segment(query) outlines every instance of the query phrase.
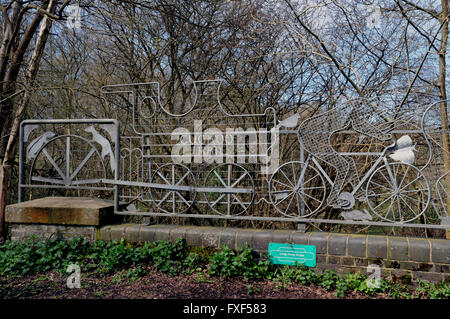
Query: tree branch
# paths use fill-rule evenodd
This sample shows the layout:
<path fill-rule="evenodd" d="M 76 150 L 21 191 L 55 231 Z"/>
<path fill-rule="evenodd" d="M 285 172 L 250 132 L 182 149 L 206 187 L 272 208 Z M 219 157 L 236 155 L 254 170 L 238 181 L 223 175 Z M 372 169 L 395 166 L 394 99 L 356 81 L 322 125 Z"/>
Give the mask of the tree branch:
<path fill-rule="evenodd" d="M 435 11 L 421 7 L 418 5 L 411 2 L 407 0 L 400 0 L 403 1 L 405 3 L 418 10 L 426 13 L 437 19 L 439 19 L 439 13 Z"/>
<path fill-rule="evenodd" d="M 294 14 L 297 21 L 304 29 L 318 41 L 321 47 L 329 58 L 330 58 L 333 63 L 338 69 L 339 71 L 353 87 L 361 97 L 365 97 L 362 91 L 356 83 L 350 78 L 348 74 L 346 74 L 345 69 L 328 49 L 323 42 L 322 39 L 303 23 L 296 11 L 289 0 L 284 0 L 287 5 L 288 5 L 290 9 Z"/>

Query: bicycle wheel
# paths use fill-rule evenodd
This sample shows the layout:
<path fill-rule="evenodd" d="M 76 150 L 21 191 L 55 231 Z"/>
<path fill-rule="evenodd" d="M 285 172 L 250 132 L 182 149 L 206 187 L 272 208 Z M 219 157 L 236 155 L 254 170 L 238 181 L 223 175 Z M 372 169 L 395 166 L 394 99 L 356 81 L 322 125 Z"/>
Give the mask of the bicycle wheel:
<path fill-rule="evenodd" d="M 297 161 L 291 161 L 282 165 L 274 172 L 269 181 L 269 195 L 272 203 L 276 210 L 288 217 L 306 217 L 318 211 L 323 204 L 326 194 L 326 188 L 324 180 L 319 171 L 310 165 L 306 167 L 304 163 Z"/>
<path fill-rule="evenodd" d="M 379 167 L 374 171 L 368 181 L 366 188 L 366 194 L 368 206 L 373 213 L 382 219 L 391 222 L 407 223 L 416 219 L 425 212 L 430 202 L 431 197 L 431 193 L 428 181 L 420 170 L 413 165 L 397 162 Z"/>

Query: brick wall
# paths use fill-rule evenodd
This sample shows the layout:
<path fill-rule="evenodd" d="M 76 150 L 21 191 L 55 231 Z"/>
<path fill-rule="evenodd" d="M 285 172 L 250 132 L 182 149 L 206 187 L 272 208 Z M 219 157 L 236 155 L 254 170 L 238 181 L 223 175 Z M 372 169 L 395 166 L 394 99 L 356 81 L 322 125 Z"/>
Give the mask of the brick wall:
<path fill-rule="evenodd" d="M 341 274 L 367 271 L 367 266 L 373 264 L 380 266 L 382 275 L 386 278 L 399 277 L 407 277 L 413 280 L 418 279 L 435 282 L 443 280 L 450 282 L 450 240 L 402 237 L 343 234 L 320 232 L 301 233 L 294 231 L 270 230 L 254 230 L 231 228 L 184 226 L 170 225 L 155 225 L 149 226 L 130 224 L 106 226 L 99 229 L 97 238 L 108 241 L 124 238 L 129 242 L 140 243 L 148 241 L 165 240 L 175 241 L 179 237 L 186 239 L 187 244 L 194 246 L 219 248 L 224 244 L 234 249 L 238 249 L 247 244 L 262 256 L 266 253 L 270 242 L 312 245 L 316 246 L 317 256 L 317 269 L 321 271 L 327 269 L 331 269 Z"/>

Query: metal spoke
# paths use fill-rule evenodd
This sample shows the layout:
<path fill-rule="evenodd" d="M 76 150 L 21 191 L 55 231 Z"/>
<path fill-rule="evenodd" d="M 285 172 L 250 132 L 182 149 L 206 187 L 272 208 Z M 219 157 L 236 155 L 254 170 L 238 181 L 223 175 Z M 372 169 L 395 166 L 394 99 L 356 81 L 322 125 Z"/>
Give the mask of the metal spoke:
<path fill-rule="evenodd" d="M 160 204 L 157 204 L 158 208 L 159 206 L 162 202 L 164 202 L 167 197 L 171 194 L 171 191 L 168 191 L 164 196 L 159 202 Z"/>
<path fill-rule="evenodd" d="M 172 176 L 170 177 L 172 177 L 172 181 L 171 185 L 174 185 L 175 183 L 175 167 L 173 164 L 171 167 L 172 172 Z"/>
<path fill-rule="evenodd" d="M 305 200 L 304 203 L 307 208 L 309 212 L 313 212 L 313 211 L 307 203 Z"/>
<path fill-rule="evenodd" d="M 292 189 L 292 187 L 285 184 L 277 180 L 273 180 L 273 181 L 282 185 L 290 189 Z"/>
<path fill-rule="evenodd" d="M 319 186 L 315 187 L 301 187 L 300 191 L 301 189 L 301 191 L 306 190 L 320 189 L 324 189 L 324 187 L 322 186 Z"/>
<path fill-rule="evenodd" d="M 174 185 L 166 179 L 161 173 L 160 171 L 157 171 L 158 176 L 162 178 L 160 179 L 163 179 L 167 185 Z"/>
<path fill-rule="evenodd" d="M 285 193 L 290 192 L 294 192 L 291 190 L 281 190 L 277 191 L 273 191 L 272 193 L 274 194 Z"/>
<path fill-rule="evenodd" d="M 376 209 L 377 208 L 388 200 L 394 196 L 395 195 L 392 195 L 386 199 L 379 204 L 373 209 Z"/>
<path fill-rule="evenodd" d="M 247 172 L 243 172 L 245 173 L 241 175 L 230 187 L 230 188 L 234 188 L 243 178 L 247 176 L 248 173 Z"/>
<path fill-rule="evenodd" d="M 396 200 L 392 200 L 390 206 L 389 206 L 385 215 L 385 217 L 386 219 L 388 215 L 390 210 L 392 207 L 395 201 Z M 394 215 L 394 211 L 392 211 L 393 216 Z"/>
<path fill-rule="evenodd" d="M 319 202 L 321 202 L 321 201 L 303 192 L 300 192 L 307 197 Z"/>
<path fill-rule="evenodd" d="M 315 175 L 311 178 L 302 184 L 306 185 L 307 184 L 312 180 L 318 176 L 320 175 L 318 174 Z"/>
<path fill-rule="evenodd" d="M 293 173 L 294 185 L 298 185 L 297 184 L 295 169 L 294 164 L 295 163 L 291 162 L 292 172 Z"/>
<path fill-rule="evenodd" d="M 176 184 L 177 185 L 178 185 L 191 173 L 189 172 L 190 171 L 186 172 L 183 176 Z"/>
<path fill-rule="evenodd" d="M 399 220 L 403 221 L 403 217 L 401 212 L 402 212 L 400 204 L 400 201 L 398 197 L 397 196 L 397 200 L 398 212 Z M 394 218 L 396 217 L 394 216 L 393 216 Z"/>
<path fill-rule="evenodd" d="M 401 194 L 401 196 L 404 196 L 419 203 L 424 204 L 425 204 L 424 202 L 415 198 L 411 197 L 407 195 Z"/>
<path fill-rule="evenodd" d="M 211 204 L 211 206 L 215 206 L 226 194 L 221 194 L 215 202 Z"/>
<path fill-rule="evenodd" d="M 388 192 L 390 193 L 375 194 L 368 194 L 367 197 L 374 197 L 379 196 L 392 195 L 392 192 Z"/>
<path fill-rule="evenodd" d="M 428 191 L 428 189 L 424 188 L 420 189 L 408 190 L 405 190 L 400 193 L 404 194 L 402 193 L 408 193 L 422 191 Z"/>
<path fill-rule="evenodd" d="M 419 173 L 418 176 L 412 181 L 402 188 L 399 190 L 403 190 L 413 183 L 420 178 L 421 178 L 421 176 Z"/>
<path fill-rule="evenodd" d="M 282 169 L 280 171 L 285 177 L 288 182 L 291 186 L 291 187 L 295 187 L 296 186 L 292 184 L 290 180 L 287 176 Z"/>
<path fill-rule="evenodd" d="M 225 183 L 221 177 L 217 172 L 218 171 L 214 170 L 214 174 L 218 177 L 219 181 L 221 182 L 223 186 L 227 187 L 228 186 L 227 183 Z"/>
<path fill-rule="evenodd" d="M 408 166 L 401 181 L 398 186 L 400 189 L 401 187 L 402 186 L 405 179 L 407 175 L 407 171 L 408 172 L 410 167 Z"/>
<path fill-rule="evenodd" d="M 400 196 L 399 199 L 404 202 L 413 213 L 415 215 L 417 215 L 415 211 L 414 212 L 414 208 L 413 210 L 410 205 Z"/>
<path fill-rule="evenodd" d="M 278 205 L 283 201 L 289 197 L 293 194 L 294 194 L 294 192 L 290 192 L 289 195 L 288 195 L 282 199 L 278 202 L 276 204 Z"/>
<path fill-rule="evenodd" d="M 394 188 L 393 183 L 392 185 L 391 181 L 389 181 L 385 175 L 384 175 L 382 171 L 380 171 L 380 173 L 383 177 L 388 183 L 392 188 Z"/>
<path fill-rule="evenodd" d="M 92 156 L 95 152 L 95 149 L 91 149 L 90 151 L 80 164 L 78 166 L 71 176 L 70 175 L 70 180 L 73 180 L 82 168 L 86 163 Z"/>
<path fill-rule="evenodd" d="M 393 176 L 396 177 L 397 175 L 397 171 L 396 166 L 393 166 Z"/>
<path fill-rule="evenodd" d="M 174 214 L 176 213 L 176 209 L 175 211 L 176 207 L 175 193 L 176 192 L 172 191 L 172 213 Z"/>
<path fill-rule="evenodd" d="M 388 190 L 392 191 L 392 188 L 389 188 L 383 185 L 377 183 L 373 181 L 371 181 L 371 183 L 383 188 L 384 188 Z"/>
<path fill-rule="evenodd" d="M 65 175 L 53 159 L 45 148 L 42 151 L 44 154 L 61 177 L 63 179 L 65 179 Z"/>
<path fill-rule="evenodd" d="M 240 206 L 243 207 L 245 209 L 247 208 L 240 200 L 235 194 L 230 194 L 237 200 L 238 204 L 242 205 Z"/>
<path fill-rule="evenodd" d="M 177 191 L 174 192 L 178 195 L 178 196 L 185 204 L 189 206 L 191 203 L 190 203 Z"/>
<path fill-rule="evenodd" d="M 291 198 L 288 205 L 287 204 L 286 211 L 290 210 L 289 209 L 291 204 L 294 197 L 295 196 L 291 196 Z M 291 195 L 295 195 L 293 192 Z"/>

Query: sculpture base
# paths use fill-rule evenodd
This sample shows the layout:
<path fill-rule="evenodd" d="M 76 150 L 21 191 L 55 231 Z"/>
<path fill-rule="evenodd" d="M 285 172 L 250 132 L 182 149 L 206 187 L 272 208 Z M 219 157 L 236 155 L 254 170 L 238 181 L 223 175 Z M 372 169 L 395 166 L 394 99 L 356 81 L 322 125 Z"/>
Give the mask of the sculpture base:
<path fill-rule="evenodd" d="M 47 197 L 6 206 L 5 221 L 11 225 L 11 239 L 22 241 L 35 237 L 41 239 L 57 238 L 58 239 L 68 239 L 79 237 L 92 241 L 96 240 L 97 227 L 107 224 L 112 224 L 116 222 L 120 222 L 120 216 L 114 215 L 114 206 L 112 202 L 105 200 L 94 198 L 64 197 Z"/>

